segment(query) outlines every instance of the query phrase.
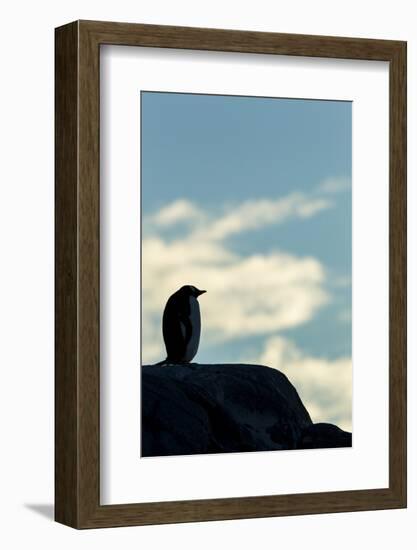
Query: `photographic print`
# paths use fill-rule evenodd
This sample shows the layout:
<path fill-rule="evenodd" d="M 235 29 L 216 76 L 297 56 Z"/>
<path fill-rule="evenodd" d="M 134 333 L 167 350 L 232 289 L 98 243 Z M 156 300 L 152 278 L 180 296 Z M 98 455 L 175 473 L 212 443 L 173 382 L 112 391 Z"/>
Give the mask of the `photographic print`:
<path fill-rule="evenodd" d="M 407 43 L 398 41 L 76 20 L 55 30 L 55 208 L 55 521 L 80 529 L 402 508 L 407 506 L 406 385 L 406 92 Z"/>
<path fill-rule="evenodd" d="M 142 456 L 261 451 L 352 446 L 351 289 L 351 243 L 352 103 L 340 101 L 149 92 L 141 92 L 142 332 Z"/>

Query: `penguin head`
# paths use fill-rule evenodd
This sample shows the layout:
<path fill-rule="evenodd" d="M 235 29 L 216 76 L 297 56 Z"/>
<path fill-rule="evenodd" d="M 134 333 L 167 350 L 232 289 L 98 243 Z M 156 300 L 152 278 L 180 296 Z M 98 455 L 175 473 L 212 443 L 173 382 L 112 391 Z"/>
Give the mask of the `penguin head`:
<path fill-rule="evenodd" d="M 202 294 L 206 292 L 206 290 L 199 290 L 199 289 L 192 285 L 186 285 L 182 287 L 181 286 L 180 292 L 188 296 L 192 296 L 196 298 Z"/>

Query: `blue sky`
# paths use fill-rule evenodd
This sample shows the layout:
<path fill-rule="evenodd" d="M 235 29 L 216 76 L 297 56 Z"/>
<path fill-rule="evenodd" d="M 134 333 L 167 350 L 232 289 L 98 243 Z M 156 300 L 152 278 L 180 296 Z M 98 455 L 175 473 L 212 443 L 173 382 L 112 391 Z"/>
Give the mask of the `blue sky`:
<path fill-rule="evenodd" d="M 141 162 L 143 314 L 147 328 L 142 332 L 145 363 L 162 359 L 164 354 L 160 326 L 163 305 L 177 284 L 193 284 L 207 288 L 208 293 L 201 298 L 203 332 L 197 362 L 239 361 L 275 357 L 285 349 L 296 376 L 300 376 L 309 360 L 319 361 L 326 372 L 342 360 L 346 370 L 351 354 L 351 139 L 351 102 L 141 92 Z"/>

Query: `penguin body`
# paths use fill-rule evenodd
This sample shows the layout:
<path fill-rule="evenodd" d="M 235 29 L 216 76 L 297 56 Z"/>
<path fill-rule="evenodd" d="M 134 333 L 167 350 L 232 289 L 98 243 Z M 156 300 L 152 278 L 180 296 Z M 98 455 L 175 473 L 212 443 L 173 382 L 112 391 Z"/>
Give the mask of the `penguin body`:
<path fill-rule="evenodd" d="M 191 362 L 197 353 L 200 339 L 201 327 L 200 309 L 197 297 L 207 291 L 200 290 L 190 284 L 182 287 L 169 298 L 165 307 L 163 315 L 163 336 L 167 353 L 167 361 L 183 363 Z"/>

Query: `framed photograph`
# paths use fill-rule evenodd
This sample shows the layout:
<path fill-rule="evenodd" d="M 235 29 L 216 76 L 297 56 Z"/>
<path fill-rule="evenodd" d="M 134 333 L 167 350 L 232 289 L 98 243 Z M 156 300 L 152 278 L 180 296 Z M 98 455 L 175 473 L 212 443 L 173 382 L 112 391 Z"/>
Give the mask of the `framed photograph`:
<path fill-rule="evenodd" d="M 77 21 L 56 29 L 56 495 L 55 520 L 76 528 L 90 528 L 398 508 L 406 507 L 406 42 L 86 21 Z"/>

